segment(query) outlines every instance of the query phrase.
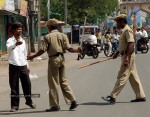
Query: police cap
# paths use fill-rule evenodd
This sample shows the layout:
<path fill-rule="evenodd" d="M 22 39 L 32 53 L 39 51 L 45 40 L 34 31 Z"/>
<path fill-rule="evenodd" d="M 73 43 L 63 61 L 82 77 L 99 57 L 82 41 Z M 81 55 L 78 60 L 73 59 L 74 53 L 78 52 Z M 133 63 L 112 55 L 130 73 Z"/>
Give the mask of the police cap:
<path fill-rule="evenodd" d="M 114 18 L 114 21 L 117 21 L 121 19 L 126 19 L 126 14 L 121 14 L 117 16 Z"/>
<path fill-rule="evenodd" d="M 59 21 L 57 19 L 53 18 L 54 19 L 49 19 L 47 22 L 48 27 L 49 26 L 53 26 L 57 25 Z"/>

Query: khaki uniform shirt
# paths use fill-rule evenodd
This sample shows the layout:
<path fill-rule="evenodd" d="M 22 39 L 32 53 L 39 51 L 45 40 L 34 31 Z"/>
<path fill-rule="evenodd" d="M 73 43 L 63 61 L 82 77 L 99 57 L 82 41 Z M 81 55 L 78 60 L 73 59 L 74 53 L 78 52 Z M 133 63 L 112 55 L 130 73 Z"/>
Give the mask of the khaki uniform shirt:
<path fill-rule="evenodd" d="M 68 49 L 72 46 L 69 44 L 69 41 L 66 35 L 62 33 L 57 30 L 53 30 L 53 31 L 45 36 L 44 37 L 42 41 L 40 49 L 44 51 L 47 51 L 48 55 L 51 56 L 55 55 L 59 52 L 61 53 L 65 53 L 67 49 Z"/>
<path fill-rule="evenodd" d="M 119 49 L 118 47 L 119 51 L 120 52 L 128 50 L 127 49 L 128 42 L 134 42 L 135 40 L 134 41 L 133 31 L 127 24 L 122 30 L 122 32 L 120 36 L 119 43 Z"/>

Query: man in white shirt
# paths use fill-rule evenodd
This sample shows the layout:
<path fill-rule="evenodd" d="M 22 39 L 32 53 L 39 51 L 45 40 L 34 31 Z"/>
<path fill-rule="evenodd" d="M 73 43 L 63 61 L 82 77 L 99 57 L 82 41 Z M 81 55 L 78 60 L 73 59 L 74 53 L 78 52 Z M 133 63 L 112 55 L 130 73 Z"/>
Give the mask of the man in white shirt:
<path fill-rule="evenodd" d="M 135 45 L 135 53 L 137 53 L 137 44 L 138 40 L 140 40 L 142 36 L 142 33 L 140 28 L 137 28 L 136 32 L 135 33 L 135 40 L 136 38 Z"/>
<path fill-rule="evenodd" d="M 97 37 L 95 36 L 93 31 L 91 31 L 91 35 L 87 38 L 89 39 L 86 39 L 87 42 L 92 45 L 95 44 L 97 44 Z"/>
<path fill-rule="evenodd" d="M 33 104 L 31 97 L 31 82 L 29 76 L 29 70 L 27 66 L 28 62 L 27 61 L 27 53 L 26 46 L 25 42 L 21 36 L 20 36 L 22 32 L 22 24 L 18 22 L 17 22 L 12 25 L 13 36 L 7 40 L 6 46 L 7 46 L 8 57 L 9 67 L 9 81 L 11 92 L 11 108 L 10 112 L 14 112 L 18 110 L 19 108 L 19 100 L 20 102 L 19 93 L 19 78 L 20 80 L 22 85 L 24 96 L 26 100 L 26 102 L 25 104 L 29 106 L 33 109 L 37 107 L 35 106 L 37 105 Z"/>
<path fill-rule="evenodd" d="M 144 27 L 141 28 L 142 36 L 141 34 L 141 39 L 138 40 L 137 45 L 138 46 L 140 46 L 140 42 L 145 42 L 143 41 L 148 40 L 148 34 L 144 28 Z"/>
<path fill-rule="evenodd" d="M 142 38 L 148 39 L 148 34 L 144 28 L 143 27 L 141 28 L 142 34 Z"/>

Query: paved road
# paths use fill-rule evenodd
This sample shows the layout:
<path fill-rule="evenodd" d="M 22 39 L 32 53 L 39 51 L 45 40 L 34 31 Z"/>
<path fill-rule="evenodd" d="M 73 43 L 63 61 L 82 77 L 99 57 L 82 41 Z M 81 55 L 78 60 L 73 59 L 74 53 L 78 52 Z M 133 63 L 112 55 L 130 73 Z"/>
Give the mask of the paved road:
<path fill-rule="evenodd" d="M 45 112 L 45 108 L 49 108 L 47 90 L 48 92 L 47 78 L 46 74 L 47 70 L 47 59 L 41 60 L 35 60 L 34 62 L 30 62 L 31 73 L 33 74 L 33 72 L 39 77 L 32 80 L 32 91 L 35 95 L 36 93 L 40 94 L 40 98 L 34 98 L 33 100 L 37 105 L 37 109 L 34 110 L 29 108 L 24 104 L 25 100 L 21 97 L 20 109 L 18 112 L 12 113 L 9 112 L 10 108 L 10 102 L 9 95 L 10 93 L 8 84 L 3 86 L 3 91 L 0 91 L 0 116 L 4 117 L 6 115 L 11 117 L 15 117 L 19 116 L 24 117 L 47 117 L 51 116 L 56 117 L 150 117 L 150 94 L 149 92 L 150 74 L 149 70 L 150 52 L 147 54 L 137 54 L 137 59 L 136 61 L 139 74 L 142 83 L 146 94 L 147 101 L 144 103 L 130 103 L 130 100 L 136 98 L 128 82 L 127 84 L 120 94 L 117 99 L 117 103 L 114 105 L 110 105 L 106 102 L 101 99 L 101 96 L 108 96 L 111 91 L 114 85 L 116 78 L 120 65 L 120 58 L 119 58 L 101 63 L 82 69 L 77 68 L 81 66 L 98 60 L 104 59 L 106 57 L 102 54 L 100 54 L 99 58 L 94 60 L 90 57 L 86 57 L 82 60 L 78 61 L 76 59 L 77 54 L 68 53 L 64 56 L 66 56 L 66 68 L 68 79 L 76 97 L 80 105 L 78 107 L 75 111 L 68 111 L 69 105 L 66 105 L 64 101 L 60 90 L 60 102 L 61 112 Z M 6 74 L 5 79 L 3 84 L 7 84 L 8 79 Z M 3 73 L 1 71 L 1 77 Z M 4 66 L 7 68 L 7 65 Z M 7 72 L 4 70 L 3 68 L 4 72 Z M 42 56 L 45 57 L 47 56 Z"/>

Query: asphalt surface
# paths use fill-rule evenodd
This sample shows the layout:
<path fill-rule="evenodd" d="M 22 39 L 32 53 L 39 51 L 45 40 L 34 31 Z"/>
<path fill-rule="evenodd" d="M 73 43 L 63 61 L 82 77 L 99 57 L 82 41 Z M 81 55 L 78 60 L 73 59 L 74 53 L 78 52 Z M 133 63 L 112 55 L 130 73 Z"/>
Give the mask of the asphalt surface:
<path fill-rule="evenodd" d="M 7 61 L 0 65 L 0 76 L 1 80 L 0 85 L 0 116 L 5 117 L 3 116 L 18 117 L 18 116 L 25 117 L 47 117 L 51 116 L 56 117 L 150 117 L 150 93 L 149 89 L 150 85 L 149 86 L 150 80 L 150 66 L 149 62 L 150 58 L 150 52 L 146 54 L 137 54 L 136 62 L 139 75 L 145 92 L 147 101 L 140 103 L 131 103 L 130 100 L 135 98 L 135 95 L 129 83 L 129 81 L 118 97 L 116 104 L 112 105 L 108 103 L 101 99 L 102 96 L 106 96 L 110 94 L 115 83 L 117 75 L 120 65 L 120 57 L 114 60 L 105 61 L 85 68 L 79 69 L 78 68 L 83 65 L 91 63 L 96 61 L 105 59 L 106 58 L 102 52 L 96 60 L 91 57 L 87 57 L 87 55 L 84 59 L 77 61 L 76 59 L 78 54 L 74 53 L 65 53 L 66 61 L 66 72 L 70 85 L 79 104 L 75 111 L 69 111 L 69 106 L 71 105 L 66 105 L 62 94 L 60 89 L 60 104 L 61 110 L 58 112 L 45 112 L 45 109 L 49 108 L 48 90 L 47 75 L 47 63 L 48 59 L 46 54 L 42 55 L 41 58 L 35 59 L 30 63 L 30 67 L 31 73 L 33 77 L 31 80 L 32 84 L 32 94 L 40 94 L 40 98 L 33 97 L 34 104 L 35 102 L 38 108 L 34 109 L 31 109 L 23 103 L 25 103 L 24 97 L 20 99 L 20 110 L 13 113 L 9 112 L 10 108 L 10 96 L 9 98 L 10 91 L 8 81 L 8 66 Z M 20 86 L 20 92 L 22 92 L 22 88 Z"/>

